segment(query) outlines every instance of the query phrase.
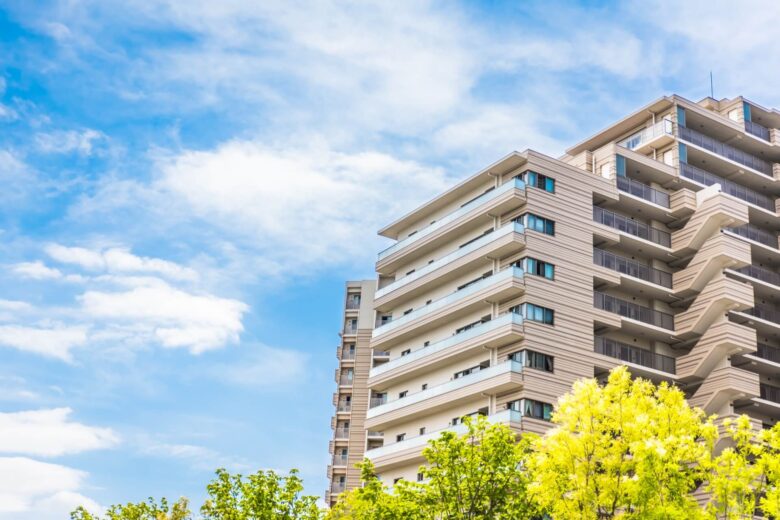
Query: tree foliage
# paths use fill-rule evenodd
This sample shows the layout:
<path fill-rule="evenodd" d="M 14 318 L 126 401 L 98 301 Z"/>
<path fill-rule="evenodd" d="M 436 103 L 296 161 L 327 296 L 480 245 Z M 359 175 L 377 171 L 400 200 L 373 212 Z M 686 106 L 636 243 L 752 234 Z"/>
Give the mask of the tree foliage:
<path fill-rule="evenodd" d="M 187 498 L 181 498 L 170 507 L 165 497 L 158 503 L 150 497 L 146 502 L 132 503 L 111 506 L 106 512 L 102 520 L 189 520 L 192 518 Z M 82 507 L 79 507 L 70 514 L 72 520 L 101 520 L 101 517 L 92 514 Z"/>

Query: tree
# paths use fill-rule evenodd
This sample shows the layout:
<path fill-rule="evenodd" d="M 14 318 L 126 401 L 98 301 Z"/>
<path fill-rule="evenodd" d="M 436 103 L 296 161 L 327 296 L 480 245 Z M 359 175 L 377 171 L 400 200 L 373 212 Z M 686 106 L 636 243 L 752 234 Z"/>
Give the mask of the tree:
<path fill-rule="evenodd" d="M 679 388 L 663 383 L 657 387 L 651 382 L 640 379 L 632 380 L 626 367 L 618 367 L 610 373 L 607 383 L 601 387 L 595 379 L 578 381 L 570 393 L 560 399 L 552 420 L 556 427 L 534 443 L 535 452 L 528 461 L 534 479 L 529 489 L 541 507 L 553 517 L 582 520 L 619 518 L 634 519 L 703 519 L 704 513 L 692 494 L 707 479 L 717 432 L 712 419 L 698 409 L 690 408 Z"/>
<path fill-rule="evenodd" d="M 158 505 L 151 497 L 146 502 L 132 503 L 128 503 L 124 505 L 115 505 L 110 507 L 103 518 L 105 520 L 189 520 L 192 518 L 187 499 L 182 497 L 170 507 L 164 497 Z M 84 507 L 80 507 L 72 512 L 70 516 L 72 520 L 100 520 L 99 516 L 91 514 Z"/>
<path fill-rule="evenodd" d="M 421 468 L 422 475 L 429 481 L 422 487 L 420 499 L 427 509 L 433 511 L 436 518 L 456 520 L 505 519 L 527 520 L 533 517 L 535 509 L 527 494 L 529 482 L 528 473 L 523 469 L 530 452 L 531 437 L 525 434 L 519 441 L 513 431 L 505 425 L 489 423 L 482 415 L 474 419 L 467 417 L 463 420 L 468 430 L 466 434 L 460 436 L 451 431 L 446 431 L 430 442 L 423 452 L 428 464 Z"/>
<path fill-rule="evenodd" d="M 224 469 L 218 469 L 215 478 L 207 487 L 209 497 L 200 509 L 203 520 L 318 520 L 321 516 L 321 512 L 316 503 L 319 497 L 303 495 L 303 482 L 298 476 L 297 470 L 292 470 L 288 476 L 282 477 L 272 471 L 259 471 L 244 478 L 241 474 L 231 475 Z"/>

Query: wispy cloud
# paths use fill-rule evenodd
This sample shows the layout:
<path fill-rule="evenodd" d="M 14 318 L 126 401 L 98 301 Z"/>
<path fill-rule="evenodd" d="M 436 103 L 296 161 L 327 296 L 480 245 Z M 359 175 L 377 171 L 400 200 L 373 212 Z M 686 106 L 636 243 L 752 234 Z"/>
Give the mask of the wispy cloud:
<path fill-rule="evenodd" d="M 71 350 L 77 347 L 82 346 L 87 342 L 87 328 L 83 326 L 67 326 L 61 325 L 44 328 L 18 325 L 5 325 L 0 327 L 0 346 L 8 347 L 68 362 L 72 361 L 72 355 Z"/>

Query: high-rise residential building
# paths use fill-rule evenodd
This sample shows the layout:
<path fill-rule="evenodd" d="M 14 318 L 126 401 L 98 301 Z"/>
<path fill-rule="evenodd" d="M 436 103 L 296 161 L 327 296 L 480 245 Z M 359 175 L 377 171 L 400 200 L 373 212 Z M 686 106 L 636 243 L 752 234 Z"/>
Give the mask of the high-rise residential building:
<path fill-rule="evenodd" d="M 675 383 L 687 393 L 690 403 L 724 419 L 745 412 L 757 428 L 773 425 L 780 415 L 780 205 L 780 113 L 740 98 L 691 102 L 679 96 L 667 96 L 647 105 L 575 146 L 556 159 L 530 150 L 512 153 L 380 230 L 380 234 L 396 241 L 378 255 L 372 307 L 376 317 L 370 332 L 371 364 L 366 386 L 358 390 L 370 399 L 361 434 L 366 454 L 386 485 L 401 479 L 419 479 L 422 447 L 444 429 L 462 430 L 462 417 L 479 413 L 518 432 L 545 432 L 556 401 L 579 377 L 603 377 L 616 365 L 626 365 L 638 376 Z"/>

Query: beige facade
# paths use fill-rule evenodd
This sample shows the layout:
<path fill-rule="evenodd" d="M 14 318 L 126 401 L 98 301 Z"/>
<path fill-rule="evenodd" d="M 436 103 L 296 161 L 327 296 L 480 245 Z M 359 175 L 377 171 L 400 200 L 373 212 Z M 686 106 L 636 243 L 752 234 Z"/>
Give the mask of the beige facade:
<path fill-rule="evenodd" d="M 378 256 L 373 308 L 376 316 L 370 336 L 372 359 L 365 392 L 369 402 L 363 429 L 370 432 L 364 451 L 388 486 L 398 479 L 417 479 L 424 443 L 443 429 L 459 429 L 462 416 L 479 413 L 519 431 L 544 432 L 553 404 L 579 377 L 603 377 L 609 369 L 622 363 L 643 377 L 674 382 L 686 392 L 691 403 L 723 418 L 747 412 L 758 425 L 772 426 L 780 414 L 780 212 L 780 113 L 742 99 L 689 101 L 676 95 L 658 100 L 575 146 L 558 160 L 530 150 L 509 155 L 379 231 L 396 242 Z"/>

